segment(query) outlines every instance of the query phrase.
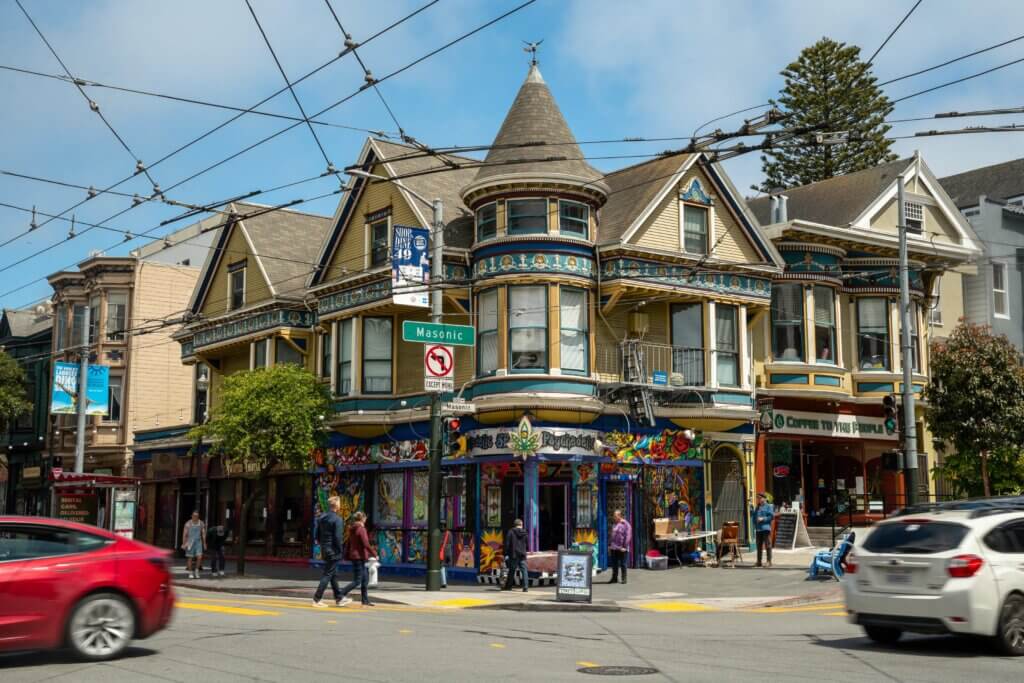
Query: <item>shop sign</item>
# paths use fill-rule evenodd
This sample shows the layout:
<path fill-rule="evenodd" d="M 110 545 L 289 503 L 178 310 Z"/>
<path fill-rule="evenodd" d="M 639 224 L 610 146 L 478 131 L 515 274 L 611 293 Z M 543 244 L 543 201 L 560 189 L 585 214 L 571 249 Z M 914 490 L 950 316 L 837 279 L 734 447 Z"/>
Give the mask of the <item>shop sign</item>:
<path fill-rule="evenodd" d="M 773 468 L 773 474 L 775 478 L 787 478 L 790 474 L 790 467 L 786 465 L 778 465 Z"/>
<path fill-rule="evenodd" d="M 775 408 L 774 413 L 774 428 L 776 432 L 801 434 L 809 436 L 821 436 L 837 438 L 863 438 L 885 440 L 896 440 L 898 435 L 886 433 L 883 418 L 856 415 L 821 413 L 781 410 Z"/>
<path fill-rule="evenodd" d="M 42 476 L 42 471 L 40 466 L 34 466 L 30 467 L 22 467 L 22 481 L 26 483 L 38 483 Z"/>
<path fill-rule="evenodd" d="M 85 524 L 95 524 L 97 520 L 98 506 L 97 495 L 88 493 L 62 493 L 57 495 L 57 515 L 59 519 Z"/>
<path fill-rule="evenodd" d="M 594 455 L 595 440 L 600 436 L 597 430 L 534 428 L 528 418 L 524 417 L 516 431 L 497 429 L 482 429 L 469 432 L 467 441 L 468 451 L 473 457 L 511 453 L 524 459 L 537 454 L 580 455 Z"/>
<path fill-rule="evenodd" d="M 593 555 L 589 552 L 563 551 L 558 552 L 558 575 L 556 587 L 556 601 L 587 602 L 592 602 L 592 569 Z"/>

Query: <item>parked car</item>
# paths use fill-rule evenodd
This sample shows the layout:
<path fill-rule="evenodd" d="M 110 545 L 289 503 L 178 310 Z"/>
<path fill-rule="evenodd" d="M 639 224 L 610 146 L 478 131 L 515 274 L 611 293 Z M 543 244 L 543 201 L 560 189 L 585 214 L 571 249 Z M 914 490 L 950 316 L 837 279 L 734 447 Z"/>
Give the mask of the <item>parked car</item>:
<path fill-rule="evenodd" d="M 68 647 L 85 660 L 105 660 L 118 656 L 133 639 L 147 637 L 167 626 L 171 617 L 174 601 L 168 552 L 95 527 L 48 518 L 0 516 L 0 651 L 29 650 Z"/>
<path fill-rule="evenodd" d="M 849 622 L 861 625 L 869 638 L 879 643 L 892 644 L 905 632 L 988 635 L 1006 655 L 1024 656 L 1024 505 L 1015 500 L 988 500 L 921 506 L 875 526 L 848 557 L 845 577 L 842 582 Z"/>

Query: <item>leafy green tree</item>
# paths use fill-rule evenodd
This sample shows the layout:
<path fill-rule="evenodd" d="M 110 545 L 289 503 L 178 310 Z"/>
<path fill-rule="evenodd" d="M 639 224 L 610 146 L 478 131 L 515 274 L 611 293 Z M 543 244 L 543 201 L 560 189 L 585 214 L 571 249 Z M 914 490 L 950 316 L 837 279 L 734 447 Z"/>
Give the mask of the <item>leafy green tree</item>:
<path fill-rule="evenodd" d="M 946 467 L 941 471 L 953 478 L 955 486 L 968 493 L 972 492 L 972 481 L 980 481 L 981 494 L 993 495 L 993 478 L 1001 491 L 1011 491 L 1024 484 L 1019 478 L 1022 438 L 1024 434 L 1024 370 L 1019 352 L 1004 335 L 994 336 L 988 327 L 961 322 L 945 341 L 933 343 L 931 351 L 931 381 L 924 390 L 923 397 L 927 404 L 926 418 L 928 426 L 940 448 L 954 453 L 946 456 Z M 998 467 L 994 478 L 993 465 Z"/>
<path fill-rule="evenodd" d="M 771 100 L 771 104 L 780 108 L 788 117 L 784 122 L 785 128 L 801 131 L 795 138 L 790 138 L 761 157 L 765 179 L 760 189 L 765 192 L 803 185 L 868 168 L 897 158 L 890 150 L 892 141 L 884 137 L 891 127 L 883 122 L 894 106 L 877 85 L 868 65 L 860 59 L 860 48 L 824 37 L 814 44 L 802 50 L 798 59 L 781 71 L 785 84 L 777 100 Z M 848 132 L 850 141 L 835 145 L 816 144 L 816 133 Z"/>
<path fill-rule="evenodd" d="M 243 502 L 239 520 L 238 573 L 244 575 L 247 527 L 250 508 L 259 495 L 267 490 L 267 476 L 278 465 L 293 469 L 309 469 L 313 450 L 323 445 L 325 438 L 324 420 L 331 406 L 328 390 L 314 375 L 297 365 L 285 364 L 268 368 L 238 373 L 226 377 L 219 389 L 216 405 L 208 422 L 193 429 L 189 435 L 194 439 L 205 438 L 209 441 L 211 454 L 219 454 L 229 463 L 241 463 L 246 473 L 255 473 L 255 484 Z"/>
<path fill-rule="evenodd" d="M 5 425 L 19 416 L 31 410 L 32 406 L 31 402 L 27 399 L 25 372 L 17 360 L 2 350 L 0 350 L 0 425 Z"/>
<path fill-rule="evenodd" d="M 990 489 L 993 495 L 1021 495 L 1024 491 L 1024 459 L 1019 448 L 1001 448 L 988 453 L 987 470 L 990 481 Z M 985 490 L 981 475 L 977 453 L 954 452 L 945 454 L 941 465 L 936 467 L 936 474 L 943 476 L 953 487 L 955 494 L 960 497 L 975 497 L 983 495 Z"/>

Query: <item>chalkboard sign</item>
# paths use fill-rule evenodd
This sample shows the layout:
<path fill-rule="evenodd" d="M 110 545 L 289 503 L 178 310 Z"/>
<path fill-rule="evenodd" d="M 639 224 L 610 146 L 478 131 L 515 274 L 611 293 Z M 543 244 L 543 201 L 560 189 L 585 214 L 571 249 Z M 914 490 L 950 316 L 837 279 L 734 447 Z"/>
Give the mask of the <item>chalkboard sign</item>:
<path fill-rule="evenodd" d="M 593 557 L 591 552 L 563 551 L 558 552 L 558 576 L 556 588 L 556 601 L 567 601 L 592 602 L 592 567 Z"/>
<path fill-rule="evenodd" d="M 777 516 L 775 541 L 774 548 L 793 549 L 795 544 L 798 523 L 799 513 L 782 513 Z"/>

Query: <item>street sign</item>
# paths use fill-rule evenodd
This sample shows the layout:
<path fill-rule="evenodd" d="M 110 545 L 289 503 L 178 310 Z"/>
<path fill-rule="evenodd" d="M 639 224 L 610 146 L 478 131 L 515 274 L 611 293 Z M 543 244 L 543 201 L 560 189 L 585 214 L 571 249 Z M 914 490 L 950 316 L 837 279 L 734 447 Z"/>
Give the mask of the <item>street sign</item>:
<path fill-rule="evenodd" d="M 454 391 L 454 347 L 437 344 L 424 344 L 424 390 L 429 391 Z"/>
<path fill-rule="evenodd" d="M 403 324 L 403 341 L 430 344 L 434 343 L 458 346 L 475 346 L 475 330 L 474 326 L 424 322 L 405 320 Z"/>
<path fill-rule="evenodd" d="M 474 414 L 476 411 L 476 407 L 474 403 L 457 398 L 442 404 L 442 415 Z"/>

